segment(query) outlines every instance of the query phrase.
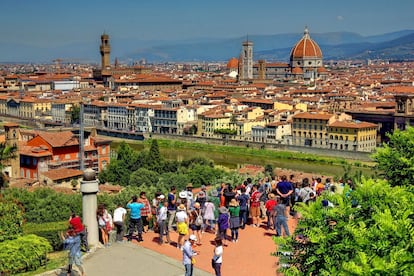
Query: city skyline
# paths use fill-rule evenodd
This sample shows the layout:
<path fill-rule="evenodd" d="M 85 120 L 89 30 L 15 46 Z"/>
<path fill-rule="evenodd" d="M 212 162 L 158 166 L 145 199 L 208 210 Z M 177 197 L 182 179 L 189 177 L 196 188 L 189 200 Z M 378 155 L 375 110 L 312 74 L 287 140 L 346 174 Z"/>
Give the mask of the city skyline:
<path fill-rule="evenodd" d="M 246 0 L 230 1 L 154 1 L 143 2 L 122 0 L 116 2 L 105 0 L 91 0 L 85 1 L 75 0 L 68 2 L 47 0 L 39 1 L 22 1 L 4 0 L 0 14 L 0 42 L 3 46 L 0 49 L 4 56 L 0 57 L 0 61 L 7 61 L 9 55 L 12 61 L 18 57 L 18 52 L 27 52 L 33 46 L 33 54 L 43 49 L 58 48 L 62 47 L 62 55 L 64 55 L 64 47 L 88 43 L 98 45 L 100 33 L 106 32 L 111 36 L 111 41 L 135 40 L 141 42 L 139 46 L 144 46 L 146 41 L 183 42 L 198 39 L 212 39 L 233 38 L 250 35 L 269 35 L 289 33 L 302 33 L 305 26 L 309 27 L 311 34 L 333 32 L 353 32 L 365 36 L 376 35 L 414 28 L 414 18 L 411 13 L 414 8 L 414 2 L 401 0 L 393 1 L 382 0 L 376 1 L 329 1 L 318 0 L 311 2 L 303 0 L 296 1 L 294 5 L 284 1 L 261 0 L 254 3 Z M 90 59 L 96 59 L 96 55 Z"/>

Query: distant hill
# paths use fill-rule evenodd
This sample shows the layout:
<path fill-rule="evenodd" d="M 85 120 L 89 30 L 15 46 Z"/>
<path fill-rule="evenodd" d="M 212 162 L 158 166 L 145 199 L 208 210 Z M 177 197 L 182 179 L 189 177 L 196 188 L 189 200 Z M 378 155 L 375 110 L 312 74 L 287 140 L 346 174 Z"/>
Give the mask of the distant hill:
<path fill-rule="evenodd" d="M 122 58 L 135 59 L 140 59 L 144 58 L 150 61 L 224 61 L 228 60 L 232 57 L 238 57 L 240 53 L 242 42 L 248 39 L 254 43 L 254 59 L 259 59 L 283 61 L 288 61 L 291 49 L 302 36 L 302 34 L 278 34 L 276 35 L 255 35 L 230 39 L 219 39 L 208 41 L 190 41 L 185 43 L 157 45 L 128 53 Z M 315 40 L 320 46 L 325 59 L 372 59 L 376 58 L 391 59 L 414 59 L 414 39 L 413 41 L 414 30 L 404 30 L 402 31 L 373 36 L 362 36 L 358 34 L 349 32 L 337 32 L 318 34 L 311 34 L 311 38 Z"/>
<path fill-rule="evenodd" d="M 184 41 L 145 41 L 138 39 L 117 39 L 111 36 L 112 60 L 116 57 L 122 62 L 129 62 L 145 59 L 150 62 L 209 61 L 226 61 L 233 57 L 238 57 L 240 53 L 242 42 L 248 39 L 254 43 L 254 60 L 261 59 L 276 61 L 288 61 L 291 49 L 298 40 L 302 37 L 303 33 L 285 33 L 287 34 L 263 35 L 250 35 L 246 37 L 240 37 L 224 39 L 212 38 L 193 39 Z M 414 60 L 414 30 L 403 30 L 401 31 L 372 36 L 363 36 L 356 33 L 346 32 L 310 33 L 311 37 L 320 45 L 325 60 L 348 59 L 373 59 L 377 58 L 388 59 L 407 59 Z M 59 58 L 99 62 L 99 34 L 95 41 L 89 41 L 81 43 L 76 43 L 59 47 L 47 47 L 41 48 L 22 44 L 0 43 L 0 62 L 50 62 L 54 59 Z"/>

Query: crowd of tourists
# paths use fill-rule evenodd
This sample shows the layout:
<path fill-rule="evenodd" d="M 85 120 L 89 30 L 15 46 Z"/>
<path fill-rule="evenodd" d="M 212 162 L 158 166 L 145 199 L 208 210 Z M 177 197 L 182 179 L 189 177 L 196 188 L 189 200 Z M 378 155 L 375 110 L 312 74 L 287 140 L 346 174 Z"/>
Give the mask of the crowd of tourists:
<path fill-rule="evenodd" d="M 215 247 L 212 258 L 212 265 L 217 275 L 221 275 L 221 270 L 223 246 L 227 246 L 231 243 L 237 243 L 242 236 L 240 232 L 248 225 L 253 228 L 263 226 L 269 230 L 274 230 L 276 236 L 289 236 L 288 219 L 289 215 L 296 216 L 295 205 L 298 201 L 306 203 L 313 201 L 324 191 L 335 192 L 344 185 L 333 184 L 328 177 L 323 184 L 320 178 L 304 178 L 298 181 L 292 176 L 283 175 L 279 178 L 273 177 L 265 177 L 254 182 L 248 177 L 242 184 L 234 186 L 223 182 L 220 187 L 207 189 L 203 184 L 198 192 L 193 192 L 193 185 L 189 183 L 185 190 L 178 192 L 173 185 L 168 194 L 156 193 L 150 202 L 147 197 L 145 192 L 141 192 L 139 196 L 133 196 L 125 206 L 119 204 L 112 214 L 107 211 L 103 204 L 99 205 L 97 211 L 97 218 L 101 243 L 106 247 L 110 246 L 111 242 L 124 242 L 124 236 L 130 242 L 133 238 L 142 243 L 146 231 L 153 231 L 159 234 L 158 242 L 161 246 L 166 243 L 174 245 L 183 252 L 183 262 L 187 275 L 192 275 L 193 266 L 195 262 L 195 256 L 199 253 L 194 249 L 203 243 L 203 234 L 207 232 L 215 234 Z M 70 223 L 74 231 L 66 237 L 74 236 L 79 237 L 79 245 L 89 250 L 85 231 L 79 217 L 72 213 Z M 179 235 L 176 241 L 172 241 L 170 235 L 173 230 Z M 127 229 L 125 224 L 129 209 L 129 223 Z M 74 258 L 71 263 L 78 264 L 78 260 Z M 352 188 L 352 183 L 348 183 Z"/>

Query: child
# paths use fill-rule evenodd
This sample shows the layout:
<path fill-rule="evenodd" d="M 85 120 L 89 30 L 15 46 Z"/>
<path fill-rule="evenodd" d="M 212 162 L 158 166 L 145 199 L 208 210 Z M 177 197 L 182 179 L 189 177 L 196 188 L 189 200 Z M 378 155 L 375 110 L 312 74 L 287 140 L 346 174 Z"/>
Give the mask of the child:
<path fill-rule="evenodd" d="M 81 240 L 79 235 L 76 235 L 76 233 L 73 229 L 69 229 L 67 232 L 66 238 L 61 232 L 61 237 L 63 241 L 65 250 L 69 250 L 69 263 L 68 268 L 67 275 L 70 276 L 72 271 L 72 265 L 75 264 L 77 265 L 80 271 L 82 276 L 85 276 L 85 272 L 83 266 L 82 267 L 81 250 Z"/>

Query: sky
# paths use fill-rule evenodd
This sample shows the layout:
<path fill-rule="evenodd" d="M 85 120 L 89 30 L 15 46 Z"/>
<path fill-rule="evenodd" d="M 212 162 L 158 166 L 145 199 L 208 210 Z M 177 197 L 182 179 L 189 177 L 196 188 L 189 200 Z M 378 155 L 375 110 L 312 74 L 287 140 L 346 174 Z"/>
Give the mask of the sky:
<path fill-rule="evenodd" d="M 138 38 L 142 40 L 171 40 L 176 41 L 197 38 L 231 38 L 249 35 L 267 35 L 287 33 L 303 33 L 304 27 L 308 26 L 310 33 L 317 33 L 347 31 L 369 36 L 407 29 L 414 29 L 414 0 L 305 0 L 286 1 L 272 0 L 211 0 L 205 1 L 195 0 L 191 1 L 183 0 L 73 0 L 66 1 L 56 0 L 1 0 L 0 11 L 0 43 L 20 43 L 41 47 L 59 46 L 66 44 L 99 40 L 100 35 L 104 32 L 110 35 L 112 39 Z"/>

